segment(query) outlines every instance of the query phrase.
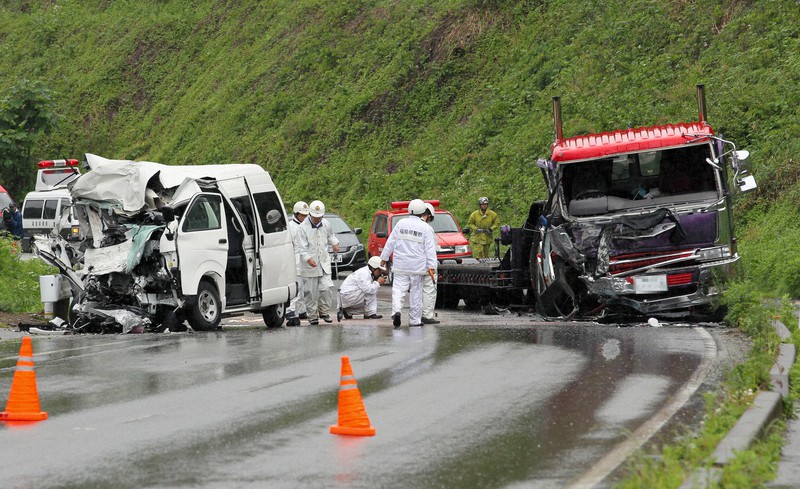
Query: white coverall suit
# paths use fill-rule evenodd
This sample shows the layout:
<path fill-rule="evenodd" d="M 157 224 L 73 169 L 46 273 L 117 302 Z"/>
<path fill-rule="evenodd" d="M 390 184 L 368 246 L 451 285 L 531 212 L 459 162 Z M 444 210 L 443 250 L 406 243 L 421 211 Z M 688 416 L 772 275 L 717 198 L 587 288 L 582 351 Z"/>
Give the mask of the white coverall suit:
<path fill-rule="evenodd" d="M 304 295 L 304 289 L 303 284 L 304 280 L 301 274 L 300 244 L 298 237 L 299 231 L 298 229 L 301 223 L 294 218 L 289 221 L 289 229 L 291 233 L 295 254 L 295 259 L 296 271 L 298 278 L 298 288 L 297 295 L 291 301 L 287 312 L 293 311 L 298 315 L 306 313 L 306 309 Z"/>
<path fill-rule="evenodd" d="M 341 306 L 349 315 L 362 314 L 369 316 L 377 313 L 377 293 L 380 287 L 380 283 L 375 279 L 372 271 L 367 265 L 352 273 L 345 279 L 340 288 L 340 294 Z"/>
<path fill-rule="evenodd" d="M 403 306 L 406 292 L 409 292 L 409 324 L 413 326 L 422 325 L 423 287 L 424 278 L 428 273 L 428 269 L 437 269 L 436 238 L 433 229 L 418 216 L 413 215 L 399 221 L 388 238 L 380 256 L 381 260 L 388 262 L 392 256 L 392 268 L 394 276 L 392 287 L 392 315 L 399 314 Z"/>
<path fill-rule="evenodd" d="M 323 218 L 317 226 L 313 225 L 310 217 L 304 220 L 298 228 L 298 242 L 299 240 L 301 274 L 304 282 L 304 294 L 308 319 L 310 321 L 318 321 L 320 316 L 329 316 L 332 306 L 332 292 L 333 282 L 331 276 L 331 259 L 327 245 L 338 246 L 339 242 L 328 221 Z M 309 266 L 308 259 L 313 259 L 316 263 L 315 267 Z"/>

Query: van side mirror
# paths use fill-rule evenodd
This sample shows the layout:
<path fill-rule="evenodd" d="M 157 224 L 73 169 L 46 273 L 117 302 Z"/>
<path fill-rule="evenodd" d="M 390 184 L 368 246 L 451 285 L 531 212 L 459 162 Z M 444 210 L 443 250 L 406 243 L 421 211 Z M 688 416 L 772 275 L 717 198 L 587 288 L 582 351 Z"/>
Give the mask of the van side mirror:
<path fill-rule="evenodd" d="M 376 237 L 382 239 L 387 237 L 387 232 L 385 231 L 377 231 L 375 234 Z"/>
<path fill-rule="evenodd" d="M 168 206 L 165 206 L 161 208 L 162 215 L 164 219 L 165 223 L 169 223 L 175 220 L 175 212 L 173 208 Z"/>
<path fill-rule="evenodd" d="M 362 233 L 362 228 L 354 228 L 354 232 L 357 236 L 358 235 Z"/>
<path fill-rule="evenodd" d="M 471 229 L 468 227 L 466 227 L 462 229 L 463 234 L 465 235 L 469 235 L 471 233 Z"/>

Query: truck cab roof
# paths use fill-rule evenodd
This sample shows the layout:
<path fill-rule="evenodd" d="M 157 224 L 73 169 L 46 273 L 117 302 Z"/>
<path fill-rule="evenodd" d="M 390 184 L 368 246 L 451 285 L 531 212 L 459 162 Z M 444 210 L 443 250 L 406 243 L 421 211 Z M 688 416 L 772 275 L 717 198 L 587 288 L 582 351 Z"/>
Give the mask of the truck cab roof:
<path fill-rule="evenodd" d="M 694 140 L 704 139 L 714 135 L 713 130 L 706 122 L 691 122 L 643 127 L 577 136 L 556 141 L 552 146 L 551 155 L 552 162 L 563 163 L 656 149 L 660 148 L 677 147 Z"/>

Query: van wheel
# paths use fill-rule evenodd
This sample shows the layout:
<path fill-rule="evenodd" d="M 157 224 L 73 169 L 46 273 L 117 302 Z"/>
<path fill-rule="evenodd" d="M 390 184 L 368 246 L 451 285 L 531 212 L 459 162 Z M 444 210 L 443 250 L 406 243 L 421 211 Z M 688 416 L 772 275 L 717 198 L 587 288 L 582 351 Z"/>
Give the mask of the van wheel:
<path fill-rule="evenodd" d="M 285 318 L 286 309 L 288 306 L 289 302 L 269 306 L 266 308 L 262 309 L 262 316 L 265 323 L 268 328 L 277 328 L 282 326 Z"/>
<path fill-rule="evenodd" d="M 210 331 L 218 328 L 221 318 L 221 304 L 218 292 L 214 286 L 208 280 L 202 280 L 198 287 L 197 302 L 192 306 L 188 316 L 188 321 L 192 328 L 197 331 Z"/>

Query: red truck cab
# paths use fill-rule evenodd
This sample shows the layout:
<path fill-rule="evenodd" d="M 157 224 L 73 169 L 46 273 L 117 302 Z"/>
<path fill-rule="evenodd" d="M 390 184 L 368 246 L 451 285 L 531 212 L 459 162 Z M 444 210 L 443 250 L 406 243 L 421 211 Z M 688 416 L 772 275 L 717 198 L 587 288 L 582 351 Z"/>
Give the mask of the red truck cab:
<path fill-rule="evenodd" d="M 462 231 L 456 219 L 449 211 L 439 208 L 440 200 L 425 200 L 435 208 L 434 220 L 430 223 L 437 237 L 437 257 L 440 262 L 444 260 L 454 260 L 459 264 L 462 259 L 472 257 L 469 243 Z M 374 214 L 368 240 L 368 256 L 380 256 L 389 235 L 397 222 L 409 216 L 408 209 L 409 201 L 397 201 L 391 203 L 391 209 L 378 211 Z"/>

